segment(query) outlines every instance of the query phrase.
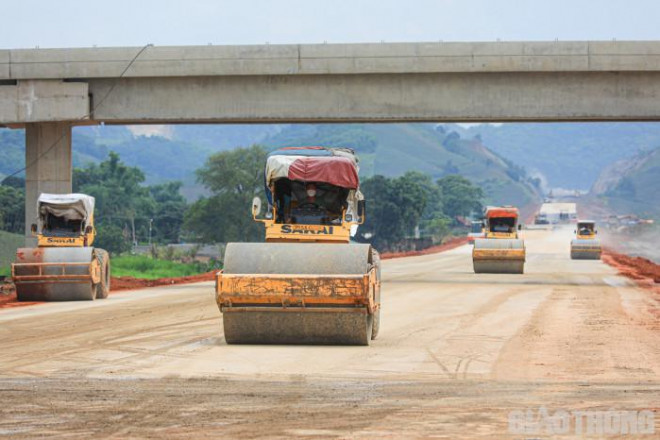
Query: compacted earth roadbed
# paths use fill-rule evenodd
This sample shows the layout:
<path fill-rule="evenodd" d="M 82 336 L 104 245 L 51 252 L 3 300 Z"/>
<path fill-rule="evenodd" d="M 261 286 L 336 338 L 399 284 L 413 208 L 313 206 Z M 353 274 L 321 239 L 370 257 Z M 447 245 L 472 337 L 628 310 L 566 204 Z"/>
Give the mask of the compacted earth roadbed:
<path fill-rule="evenodd" d="M 371 346 L 334 346 L 228 345 L 224 339 L 212 282 L 170 286 L 113 294 L 105 301 L 52 303 L 0 310 L 0 437 L 29 438 L 52 435 L 66 438 L 115 437 L 173 437 L 264 436 L 287 438 L 298 436 L 361 437 L 365 438 L 394 437 L 500 438 L 510 434 L 509 418 L 523 410 L 582 411 L 609 409 L 643 411 L 656 410 L 660 395 L 660 307 L 656 292 L 639 288 L 599 260 L 569 260 L 570 230 L 526 232 L 527 260 L 524 274 L 473 274 L 470 245 L 442 253 L 382 261 L 381 333 Z M 549 437 L 544 431 L 510 438 Z"/>

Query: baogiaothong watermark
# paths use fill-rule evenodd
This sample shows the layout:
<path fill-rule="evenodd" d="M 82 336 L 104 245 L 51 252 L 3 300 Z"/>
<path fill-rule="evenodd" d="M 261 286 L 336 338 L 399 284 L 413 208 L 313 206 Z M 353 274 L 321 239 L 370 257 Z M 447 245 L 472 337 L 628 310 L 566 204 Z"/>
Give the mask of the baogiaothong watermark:
<path fill-rule="evenodd" d="M 526 435 L 590 435 L 598 436 L 617 435 L 647 435 L 655 433 L 654 411 L 646 410 L 618 410 L 612 409 L 600 411 L 596 410 L 550 410 L 544 407 L 540 407 L 536 409 L 516 410 L 509 412 L 508 418 L 509 432 L 513 434 Z"/>

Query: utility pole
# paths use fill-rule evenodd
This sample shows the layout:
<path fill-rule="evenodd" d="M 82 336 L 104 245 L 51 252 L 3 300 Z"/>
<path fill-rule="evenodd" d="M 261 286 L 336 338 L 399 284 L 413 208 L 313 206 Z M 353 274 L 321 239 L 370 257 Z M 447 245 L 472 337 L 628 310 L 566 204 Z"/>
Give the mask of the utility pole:
<path fill-rule="evenodd" d="M 153 218 L 150 218 L 149 223 L 149 236 L 148 241 L 149 247 L 151 247 L 152 233 L 152 228 Z"/>

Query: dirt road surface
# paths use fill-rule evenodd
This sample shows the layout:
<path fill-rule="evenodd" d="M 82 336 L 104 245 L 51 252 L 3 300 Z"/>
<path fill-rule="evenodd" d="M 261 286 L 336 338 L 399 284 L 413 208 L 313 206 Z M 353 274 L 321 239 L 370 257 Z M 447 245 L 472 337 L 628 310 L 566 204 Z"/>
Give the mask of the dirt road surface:
<path fill-rule="evenodd" d="M 655 413 L 655 436 L 660 436 L 660 300 L 653 291 L 640 289 L 600 261 L 572 261 L 568 258 L 571 229 L 526 232 L 528 258 L 524 275 L 473 274 L 469 245 L 443 253 L 383 261 L 381 336 L 368 347 L 272 346 L 229 346 L 224 343 L 221 316 L 215 304 L 212 282 L 117 293 L 102 301 L 35 305 L 0 312 L 0 436 L 27 438 L 54 436 L 65 438 L 179 438 L 256 437 L 287 438 L 556 438 L 558 432 L 529 425 L 526 434 L 512 429 L 508 422 L 511 411 L 555 411 L 649 410 Z M 585 435 L 572 418 L 567 437 Z"/>

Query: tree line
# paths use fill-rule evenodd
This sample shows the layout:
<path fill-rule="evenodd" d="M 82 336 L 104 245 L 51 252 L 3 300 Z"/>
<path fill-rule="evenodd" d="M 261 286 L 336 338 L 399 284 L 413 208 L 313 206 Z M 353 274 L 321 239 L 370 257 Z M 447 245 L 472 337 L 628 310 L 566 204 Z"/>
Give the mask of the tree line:
<path fill-rule="evenodd" d="M 189 205 L 180 193 L 181 181 L 145 186 L 145 174 L 138 168 L 125 165 L 116 153 L 110 153 L 107 160 L 73 170 L 73 191 L 92 195 L 96 198 L 95 221 L 98 235 L 95 245 L 116 254 L 128 251 L 136 242 L 173 243 L 182 241 L 197 242 L 263 241 L 264 237 L 263 225 L 252 220 L 249 210 L 253 196 L 264 198 L 263 166 L 266 160 L 267 150 L 259 145 L 213 154 L 196 173 L 198 180 L 208 191 L 207 195 Z M 435 181 L 428 175 L 413 170 L 399 177 L 393 178 L 377 175 L 362 181 L 361 187 L 367 202 L 367 220 L 358 230 L 357 240 L 371 243 L 382 250 L 396 247 L 405 239 L 418 235 L 438 240 L 448 233 L 458 217 L 480 211 L 483 191 L 468 180 L 458 175 L 449 175 Z M 22 234 L 24 218 L 24 191 L 21 183 L 9 185 L 5 181 L 0 188 L 0 228 Z"/>
<path fill-rule="evenodd" d="M 474 185 L 467 179 L 458 175 L 449 175 L 434 181 L 429 175 L 415 171 L 410 171 L 399 177 L 391 178 L 377 175 L 363 181 L 361 185 L 368 206 L 366 222 L 358 229 L 358 239 L 371 243 L 380 250 L 400 249 L 405 250 L 406 244 L 401 244 L 404 239 L 412 237 L 427 237 L 434 243 L 438 242 L 449 233 L 450 228 L 459 224 L 459 218 L 469 216 L 482 210 L 481 202 L 483 195 L 482 189 Z"/>
<path fill-rule="evenodd" d="M 98 164 L 92 164 L 84 168 L 74 168 L 72 178 L 73 192 L 87 194 L 95 197 L 95 211 L 94 216 L 97 235 L 94 245 L 106 249 L 115 254 L 129 251 L 135 243 L 147 241 L 150 236 L 154 243 L 171 243 L 180 241 L 181 229 L 188 206 L 186 200 L 180 193 L 182 184 L 178 182 L 169 182 L 158 185 L 144 186 L 145 174 L 138 168 L 125 165 L 116 153 L 110 153 L 108 159 Z M 24 179 L 13 178 L 4 180 L 0 186 L 0 229 L 19 234 L 24 233 L 25 217 L 25 200 Z M 36 217 L 36 206 L 27 208 L 32 209 Z"/>
<path fill-rule="evenodd" d="M 402 176 L 394 178 L 377 175 L 362 181 L 361 188 L 367 203 L 366 222 L 359 228 L 356 239 L 373 244 L 383 251 L 399 245 L 404 239 L 415 236 L 416 232 L 437 241 L 447 234 L 450 228 L 457 224 L 457 219 L 482 210 L 483 191 L 461 175 L 448 175 L 434 182 L 430 175 L 410 170 Z M 255 195 L 264 199 L 264 186 L 263 167 L 266 160 L 267 152 L 264 147 L 256 146 L 218 153 L 210 157 L 205 164 L 197 173 L 199 181 L 212 193 L 191 205 L 185 217 L 183 229 L 194 236 L 195 240 L 205 242 L 262 241 L 264 237 L 263 226 L 252 220 L 248 210 Z"/>

